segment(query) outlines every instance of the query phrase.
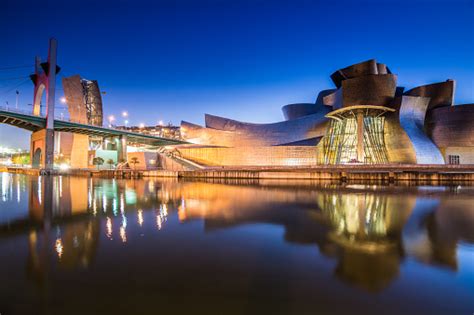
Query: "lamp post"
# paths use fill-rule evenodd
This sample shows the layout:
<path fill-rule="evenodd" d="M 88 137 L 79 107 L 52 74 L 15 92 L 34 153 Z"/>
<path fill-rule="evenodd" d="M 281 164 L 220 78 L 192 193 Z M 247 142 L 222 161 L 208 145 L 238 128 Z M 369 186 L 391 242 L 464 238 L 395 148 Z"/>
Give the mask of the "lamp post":
<path fill-rule="evenodd" d="M 16 110 L 18 110 L 19 100 L 19 92 L 20 91 L 16 90 L 16 102 L 15 106 Z"/>
<path fill-rule="evenodd" d="M 123 120 L 124 118 L 124 124 L 126 128 L 128 124 L 128 113 L 127 111 L 123 111 L 122 114 Z"/>
<path fill-rule="evenodd" d="M 109 127 L 110 129 L 112 126 L 112 124 L 115 119 L 116 118 L 112 115 L 110 115 L 109 117 L 108 115 Z"/>

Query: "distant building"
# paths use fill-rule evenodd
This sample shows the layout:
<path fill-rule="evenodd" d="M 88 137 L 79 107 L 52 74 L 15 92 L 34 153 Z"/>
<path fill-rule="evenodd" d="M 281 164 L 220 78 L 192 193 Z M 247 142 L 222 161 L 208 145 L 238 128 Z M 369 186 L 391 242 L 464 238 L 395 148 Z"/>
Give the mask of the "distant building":
<path fill-rule="evenodd" d="M 78 75 L 62 78 L 62 85 L 64 90 L 65 100 L 69 114 L 69 119 L 74 122 L 90 125 L 98 126 L 102 126 L 103 122 L 103 114 L 102 101 L 100 89 L 97 81 L 85 79 Z M 56 138 L 56 154 L 63 161 L 75 168 L 86 168 L 91 164 L 89 155 L 90 143 L 95 140 L 86 135 L 74 133 L 69 133 L 61 132 Z"/>
<path fill-rule="evenodd" d="M 400 163 L 423 164 L 474 164 L 474 104 L 454 105 L 455 84 L 453 80 L 417 87 L 407 91 L 397 85 L 397 76 L 384 64 L 369 60 L 336 71 L 330 76 L 336 88 L 321 91 L 314 103 L 289 104 L 282 108 L 286 121 L 267 124 L 254 124 L 206 114 L 204 127 L 184 121 L 180 124 L 182 139 L 196 145 L 177 147 L 181 157 L 205 165 L 237 166 L 242 165 L 291 165 L 308 166 L 326 164 L 349 164 L 353 163 L 374 164 Z"/>
<path fill-rule="evenodd" d="M 123 130 L 135 133 L 139 133 L 159 137 L 164 137 L 169 139 L 173 139 L 180 140 L 181 136 L 180 127 L 169 124 L 170 125 L 142 126 L 115 126 L 116 129 Z"/>

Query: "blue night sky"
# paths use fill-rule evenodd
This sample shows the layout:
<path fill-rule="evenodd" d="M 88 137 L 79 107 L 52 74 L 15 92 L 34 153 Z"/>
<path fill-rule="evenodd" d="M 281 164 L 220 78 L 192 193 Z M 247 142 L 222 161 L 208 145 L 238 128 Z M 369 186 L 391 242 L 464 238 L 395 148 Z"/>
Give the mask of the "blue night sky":
<path fill-rule="evenodd" d="M 155 124 L 160 120 L 177 124 L 184 120 L 202 124 L 205 112 L 251 122 L 270 122 L 282 120 L 281 105 L 297 102 L 314 102 L 319 90 L 333 87 L 328 75 L 339 68 L 372 58 L 387 64 L 398 77 L 398 84 L 407 88 L 452 78 L 457 81 L 456 103 L 474 103 L 474 0 L 348 1 L 231 1 L 217 0 L 195 1 L 188 0 L 162 1 L 44 1 L 2 0 L 0 4 L 0 68 L 31 64 L 31 68 L 0 70 L 0 106 L 15 104 L 15 90 L 20 90 L 20 108 L 31 111 L 33 85 L 25 79 L 10 79 L 26 76 L 32 72 L 35 54 L 46 58 L 49 37 L 56 37 L 59 43 L 58 62 L 62 69 L 60 77 L 78 74 L 88 79 L 95 79 L 106 93 L 103 97 L 105 112 L 119 117 L 122 110 L 129 110 L 131 124 Z M 28 147 L 28 134 L 12 127 L 0 126 L 0 145 Z M 58 98 L 62 95 L 62 90 L 57 90 Z"/>

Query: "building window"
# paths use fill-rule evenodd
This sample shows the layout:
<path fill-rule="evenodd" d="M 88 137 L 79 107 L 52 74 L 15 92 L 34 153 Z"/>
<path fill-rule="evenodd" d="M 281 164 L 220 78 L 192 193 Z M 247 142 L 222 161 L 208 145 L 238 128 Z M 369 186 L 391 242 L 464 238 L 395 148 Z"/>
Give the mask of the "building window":
<path fill-rule="evenodd" d="M 384 164 L 389 162 L 388 155 L 384 140 L 384 125 L 385 121 L 384 117 L 374 117 L 366 116 L 364 119 L 364 136 L 363 140 L 364 150 L 364 157 L 362 161 L 357 161 L 357 122 L 355 118 L 347 118 L 340 120 L 331 120 L 329 125 L 327 134 L 322 140 L 322 147 L 323 151 L 321 163 L 326 164 L 364 163 L 369 164 Z"/>
<path fill-rule="evenodd" d="M 449 164 L 460 164 L 460 159 L 459 155 L 448 155 L 448 160 Z"/>

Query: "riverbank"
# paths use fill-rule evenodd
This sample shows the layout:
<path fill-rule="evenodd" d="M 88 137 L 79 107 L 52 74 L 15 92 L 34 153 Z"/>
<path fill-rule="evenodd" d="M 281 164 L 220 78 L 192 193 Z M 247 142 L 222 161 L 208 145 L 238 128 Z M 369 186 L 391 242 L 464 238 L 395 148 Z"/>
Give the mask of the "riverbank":
<path fill-rule="evenodd" d="M 336 180 L 346 182 L 354 181 L 397 182 L 405 181 L 424 182 L 474 182 L 474 165 L 357 165 L 333 165 L 329 166 L 320 166 L 312 168 L 286 167 L 248 167 L 244 169 L 240 168 L 210 168 L 201 170 L 185 171 L 150 170 L 127 170 L 123 171 L 107 170 L 82 169 L 54 170 L 50 175 L 64 175 L 111 178 L 167 177 L 197 179 L 205 178 L 254 179 L 299 179 L 322 180 Z M 42 171 L 38 169 L 6 167 L 0 168 L 0 172 L 19 173 L 33 175 L 41 175 Z"/>

